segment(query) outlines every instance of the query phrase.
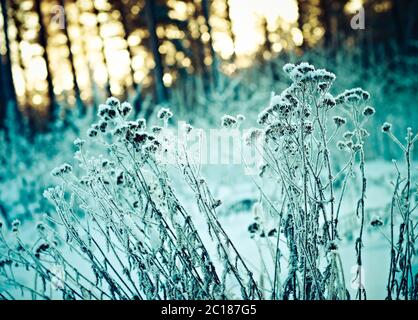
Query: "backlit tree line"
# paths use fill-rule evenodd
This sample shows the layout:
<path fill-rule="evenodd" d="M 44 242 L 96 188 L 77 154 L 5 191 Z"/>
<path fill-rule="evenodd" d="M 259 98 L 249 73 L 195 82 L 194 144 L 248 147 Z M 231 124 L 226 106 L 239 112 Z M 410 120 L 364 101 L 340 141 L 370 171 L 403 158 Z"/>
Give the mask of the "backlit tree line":
<path fill-rule="evenodd" d="M 106 96 L 113 95 L 133 101 L 136 109 L 140 111 L 145 94 L 151 94 L 156 103 L 162 103 L 169 100 L 172 86 L 180 87 L 193 74 L 200 79 L 204 92 L 208 93 L 217 87 L 220 72 L 231 73 L 238 67 L 236 51 L 234 49 L 235 35 L 229 0 L 50 0 L 1 0 L 0 59 L 0 126 L 4 126 L 4 120 L 8 104 L 19 115 L 52 120 L 58 116 L 58 104 L 65 104 L 84 112 L 87 106 L 95 105 Z M 254 60 L 266 61 L 286 51 L 302 52 L 321 45 L 331 52 L 346 46 L 360 47 L 364 54 L 363 61 L 365 68 L 374 49 L 383 47 L 389 54 L 393 48 L 405 55 L 414 55 L 418 41 L 417 0 L 360 0 L 365 10 L 366 28 L 363 32 L 354 32 L 350 26 L 350 20 L 356 12 L 359 1 L 347 0 L 297 0 L 298 16 L 295 24 L 303 39 L 285 47 L 274 39 L 286 39 L 286 31 L 278 27 L 273 31 L 262 17 L 259 32 L 263 34 L 264 43 L 259 48 Z M 232 52 L 222 52 L 214 43 L 216 33 L 221 33 L 232 45 Z"/>

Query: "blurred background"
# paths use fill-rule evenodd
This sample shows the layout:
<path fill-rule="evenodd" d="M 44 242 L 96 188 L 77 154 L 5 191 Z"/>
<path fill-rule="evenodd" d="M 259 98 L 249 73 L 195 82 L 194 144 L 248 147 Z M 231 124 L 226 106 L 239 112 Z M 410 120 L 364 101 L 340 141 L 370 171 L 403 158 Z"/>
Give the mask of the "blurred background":
<path fill-rule="evenodd" d="M 199 96 L 206 96 L 221 86 L 222 78 L 226 76 L 230 79 L 244 69 L 264 65 L 275 81 L 279 81 L 282 65 L 271 63 L 281 59 L 285 61 L 291 55 L 302 56 L 310 52 L 321 50 L 321 54 L 330 64 L 343 54 L 345 64 L 355 54 L 358 73 L 363 73 L 377 64 L 379 68 L 389 67 L 388 72 L 401 71 L 403 77 L 411 66 L 408 59 L 416 56 L 418 39 L 418 1 L 414 0 L 175 0 L 55 0 L 1 0 L 0 37 L 1 68 L 0 113 L 0 126 L 3 127 L 8 102 L 13 104 L 19 117 L 25 117 L 32 131 L 46 130 L 49 121 L 62 116 L 66 109 L 76 108 L 83 112 L 91 106 L 97 106 L 106 97 L 112 95 L 135 103 L 136 112 L 140 112 L 148 96 L 156 104 L 168 101 L 173 97 L 173 89 L 183 93 L 199 92 Z M 364 29 L 353 29 L 350 22 L 360 10 L 364 10 Z M 197 97 L 189 97 L 183 104 L 186 109 L 194 108 Z M 390 73 L 384 78 L 393 85 Z M 406 84 L 400 84 L 401 90 L 408 89 Z"/>

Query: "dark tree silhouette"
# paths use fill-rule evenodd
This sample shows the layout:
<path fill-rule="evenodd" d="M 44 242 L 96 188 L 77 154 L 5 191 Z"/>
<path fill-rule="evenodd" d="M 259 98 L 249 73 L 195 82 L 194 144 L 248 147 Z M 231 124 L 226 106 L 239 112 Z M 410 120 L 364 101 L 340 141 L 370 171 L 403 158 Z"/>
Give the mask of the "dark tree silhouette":
<path fill-rule="evenodd" d="M 163 70 L 162 59 L 158 49 L 159 49 L 159 41 L 156 30 L 157 23 L 156 20 L 156 6 L 154 0 L 145 0 L 145 6 L 144 8 L 146 17 L 147 27 L 149 34 L 149 46 L 153 55 L 154 60 L 155 64 L 154 70 L 155 95 L 157 103 L 161 103 L 167 101 L 168 97 L 168 94 L 163 82 Z"/>
<path fill-rule="evenodd" d="M 209 39 L 208 43 L 212 59 L 212 76 L 215 88 L 218 86 L 219 77 L 218 72 L 218 63 L 216 53 L 213 46 L 212 35 L 212 27 L 210 23 L 211 5 L 211 0 L 202 0 L 202 10 L 205 21 L 209 35 Z"/>
<path fill-rule="evenodd" d="M 139 84 L 135 80 L 135 71 L 133 67 L 133 60 L 134 54 L 132 49 L 129 43 L 128 39 L 131 32 L 131 22 L 129 18 L 129 10 L 127 10 L 127 5 L 119 1 L 115 1 L 114 4 L 117 10 L 119 11 L 123 28 L 123 37 L 127 46 L 129 56 L 130 66 L 130 73 L 132 81 L 132 86 L 135 93 L 134 101 L 133 102 L 136 114 L 141 111 L 142 103 L 142 99 Z"/>
<path fill-rule="evenodd" d="M 44 21 L 44 17 L 41 6 L 42 0 L 35 0 L 35 10 L 38 16 L 39 22 L 39 43 L 43 49 L 43 58 L 45 62 L 47 73 L 47 83 L 49 103 L 49 116 L 50 120 L 54 120 L 56 117 L 57 107 L 56 100 L 54 92 L 52 77 L 50 70 L 49 56 L 47 48 L 48 48 L 47 32 Z"/>
<path fill-rule="evenodd" d="M 3 23 L 4 34 L 6 51 L 4 58 L 1 62 L 2 84 L 2 90 L 4 98 L 2 105 L 2 119 L 6 113 L 8 103 L 13 103 L 14 109 L 18 114 L 18 109 L 17 98 L 14 86 L 12 68 L 11 56 L 10 41 L 8 33 L 8 5 L 7 0 L 0 0 Z"/>
<path fill-rule="evenodd" d="M 230 14 L 230 11 L 229 0 L 225 0 L 225 19 L 227 20 L 228 24 L 228 32 L 230 37 L 232 41 L 234 51 L 231 57 L 231 61 L 234 62 L 236 57 L 235 46 L 235 35 L 233 31 L 232 22 Z"/>
<path fill-rule="evenodd" d="M 11 1 L 11 5 L 10 5 L 12 12 L 12 16 L 13 22 L 16 28 L 15 41 L 20 44 L 23 39 L 22 36 L 22 32 L 24 28 L 21 21 L 19 13 L 20 7 L 19 3 L 16 1 Z M 22 57 L 22 47 L 18 46 L 17 64 L 18 64 L 20 69 L 23 70 L 24 75 L 26 75 L 25 70 L 25 68 Z M 25 90 L 25 101 L 26 103 L 29 99 L 29 98 L 27 94 L 27 90 Z M 31 110 L 25 107 L 27 107 L 28 106 L 24 106 L 24 110 Z M 24 77 L 26 82 L 26 77 Z"/>
<path fill-rule="evenodd" d="M 4 79 L 3 80 L 4 76 L 2 56 L 0 54 L 0 129 L 4 129 L 4 123 L 6 115 L 6 110 L 7 106 L 6 99 L 6 94 L 5 89 L 6 87 Z"/>
<path fill-rule="evenodd" d="M 72 51 L 72 44 L 71 39 L 69 35 L 68 28 L 68 22 L 65 7 L 65 0 L 59 0 L 60 5 L 63 9 L 62 13 L 64 22 L 63 27 L 63 31 L 66 38 L 66 43 L 68 48 L 69 56 L 68 56 L 70 64 L 73 82 L 73 86 L 76 103 L 76 106 L 83 115 L 85 112 L 85 107 L 81 98 L 81 95 L 79 86 L 77 80 L 77 74 L 74 62 L 74 59 Z"/>
<path fill-rule="evenodd" d="M 101 40 L 102 44 L 101 48 L 102 54 L 106 68 L 108 79 L 105 89 L 108 96 L 112 96 L 111 88 L 110 85 L 110 79 L 111 75 L 109 69 L 109 63 L 108 63 L 106 54 L 105 49 L 105 43 L 102 38 L 101 35 L 102 24 L 100 19 L 96 19 L 96 27 L 97 33 Z M 96 6 L 96 2 L 93 0 L 90 2 L 92 3 L 93 13 L 97 18 L 100 12 L 97 8 Z"/>

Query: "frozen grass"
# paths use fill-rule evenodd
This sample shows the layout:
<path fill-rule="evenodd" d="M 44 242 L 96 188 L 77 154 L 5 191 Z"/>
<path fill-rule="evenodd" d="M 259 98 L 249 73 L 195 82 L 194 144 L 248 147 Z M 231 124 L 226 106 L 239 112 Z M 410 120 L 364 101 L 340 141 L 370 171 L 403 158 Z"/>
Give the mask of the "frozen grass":
<path fill-rule="evenodd" d="M 370 298 L 417 299 L 417 277 L 415 263 L 416 196 L 411 149 L 418 138 L 409 129 L 405 145 L 393 135 L 389 123 L 381 128 L 405 154 L 405 164 L 394 167 L 393 186 L 381 193 L 370 187 L 370 181 L 378 180 L 370 169 L 381 170 L 377 164 L 368 165 L 366 158 L 368 133 L 364 127 L 376 110 L 368 106 L 370 94 L 359 88 L 346 91 L 334 98 L 330 93 L 335 77 L 332 73 L 303 63 L 283 67 L 293 83 L 279 95 L 272 95 L 269 106 L 258 115 L 260 127 L 251 129 L 245 140 L 262 159 L 259 176 L 244 176 L 242 167 L 233 167 L 240 186 L 226 187 L 224 182 L 213 181 L 222 174 L 222 168 L 207 170 L 198 163 L 189 149 L 187 135 L 197 130 L 185 125 L 186 139 L 178 144 L 179 137 L 171 135 L 168 129 L 172 111 L 163 107 L 158 113 L 159 126 L 149 127 L 144 119 L 129 120 L 131 106 L 111 97 L 98 111 L 99 121 L 88 129 L 89 142 L 79 139 L 75 141 L 77 167 L 65 163 L 52 171 L 61 182 L 44 194 L 55 207 L 55 213 L 37 223 L 37 241 L 15 220 L 11 232 L 1 229 L 0 294 L 5 299 L 22 297 L 78 299 L 313 299 L 363 299 Z M 253 214 L 226 215 L 221 213 L 234 210 L 234 200 L 238 192 L 246 197 Z M 226 130 L 239 130 L 244 120 L 243 116 L 223 116 L 221 123 Z M 373 192 L 383 198 L 377 204 Z M 385 272 L 376 259 L 388 266 Z M 170 163 L 164 161 L 168 155 L 175 161 Z"/>

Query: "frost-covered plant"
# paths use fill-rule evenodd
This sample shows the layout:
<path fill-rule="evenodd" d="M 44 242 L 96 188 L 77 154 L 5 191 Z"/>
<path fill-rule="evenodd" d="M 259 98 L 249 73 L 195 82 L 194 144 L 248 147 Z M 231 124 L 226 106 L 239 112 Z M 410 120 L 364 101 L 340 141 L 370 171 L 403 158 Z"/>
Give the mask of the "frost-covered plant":
<path fill-rule="evenodd" d="M 165 130 L 172 115 L 170 109 L 162 109 L 157 115 L 163 122 L 163 127 L 154 127 L 148 132 L 145 119 L 127 120 L 132 107 L 127 103 L 120 103 L 116 98 L 111 98 L 97 110 L 100 120 L 88 129 L 88 136 L 103 146 L 103 153 L 98 156 L 89 156 L 86 140 L 77 139 L 74 143 L 78 150 L 75 155 L 84 174 L 74 174 L 72 166 L 64 164 L 53 170 L 51 174 L 62 179 L 62 184 L 46 191 L 45 195 L 55 206 L 58 217 L 50 218 L 38 225 L 39 238 L 34 245 L 25 244 L 19 232 L 20 224 L 16 221 L 13 225 L 11 242 L 1 230 L 0 250 L 2 254 L 0 276 L 3 281 L 2 288 L 11 287 L 1 293 L 2 297 L 13 298 L 15 288 L 30 293 L 36 298 L 45 298 L 52 295 L 47 291 L 55 289 L 66 299 L 98 299 L 102 298 L 123 299 L 221 299 L 238 295 L 245 299 L 262 298 L 251 272 L 218 221 L 216 209 L 221 203 L 212 197 L 206 182 L 190 162 L 184 145 L 173 149 L 173 139 Z M 199 209 L 205 216 L 210 233 L 216 245 L 216 252 L 223 265 L 217 268 L 189 214 L 177 197 L 169 176 L 168 164 L 164 162 L 164 155 L 171 152 L 175 155 L 178 165 L 192 189 Z M 15 276 L 17 268 L 27 268 L 29 273 L 36 278 L 32 287 Z M 239 290 L 235 292 L 225 284 L 230 280 L 238 285 Z M 188 125 L 186 133 L 193 129 Z"/>
<path fill-rule="evenodd" d="M 416 233 L 416 229 L 418 225 L 418 220 L 416 217 L 416 210 L 418 206 L 418 190 L 413 191 L 418 185 L 412 181 L 411 169 L 411 155 L 414 145 L 418 140 L 418 134 L 414 135 L 411 128 L 407 128 L 406 143 L 402 144 L 399 140 L 392 132 L 392 125 L 386 122 L 382 126 L 383 133 L 387 134 L 390 138 L 403 152 L 406 169 L 406 177 L 402 176 L 401 172 L 398 167 L 395 160 L 394 163 L 397 173 L 396 181 L 393 182 L 394 188 L 390 209 L 390 236 L 389 238 L 391 247 L 390 254 L 390 265 L 387 286 L 387 299 L 391 300 L 404 298 L 405 300 L 418 299 L 418 272 L 414 272 L 413 268 L 416 251 L 415 243 L 417 238 Z"/>
<path fill-rule="evenodd" d="M 250 131 L 248 142 L 253 143 L 264 159 L 260 173 L 262 177 L 268 176 L 279 184 L 281 191 L 272 198 L 260 187 L 262 195 L 261 203 L 265 210 L 278 217 L 277 236 L 275 253 L 274 283 L 272 289 L 272 298 L 319 299 L 348 299 L 348 294 L 338 250 L 340 238 L 338 232 L 338 221 L 348 179 L 352 175 L 355 164 L 359 163 L 361 174 L 361 196 L 357 204 L 357 213 L 362 221 L 359 235 L 356 241 L 357 262 L 360 278 L 362 261 L 361 257 L 366 180 L 364 170 L 364 141 L 368 134 L 363 126 L 369 117 L 373 115 L 374 109 L 365 105 L 369 98 L 369 93 L 359 88 L 348 90 L 334 98 L 330 93 L 330 89 L 335 79 L 335 75 L 323 69 L 316 69 L 308 63 L 302 63 L 298 65 L 288 64 L 283 67 L 292 81 L 291 86 L 278 95 L 272 96 L 268 107 L 259 114 L 258 122 L 263 128 Z M 287 245 L 287 264 L 288 275 L 281 288 L 278 281 L 281 268 L 280 243 L 283 239 Z M 345 164 L 341 170 L 334 172 L 333 162 L 336 158 L 330 151 L 337 138 L 342 139 L 336 143 L 345 153 Z M 342 176 L 343 186 L 338 195 L 333 184 Z M 359 286 L 358 298 L 364 297 L 365 293 L 363 286 Z"/>

